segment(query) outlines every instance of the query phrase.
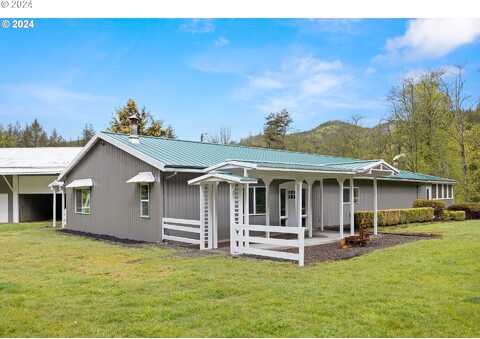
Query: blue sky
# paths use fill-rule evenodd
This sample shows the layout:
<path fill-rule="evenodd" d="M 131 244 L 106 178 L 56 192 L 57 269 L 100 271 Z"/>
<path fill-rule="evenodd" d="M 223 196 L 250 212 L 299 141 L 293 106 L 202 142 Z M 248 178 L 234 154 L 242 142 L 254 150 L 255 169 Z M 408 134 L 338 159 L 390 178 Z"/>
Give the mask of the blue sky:
<path fill-rule="evenodd" d="M 106 128 L 115 108 L 122 106 L 130 96 L 158 118 L 173 126 L 179 138 L 198 140 L 201 132 L 214 133 L 221 127 L 230 127 L 235 140 L 260 131 L 266 114 L 286 108 L 292 113 L 294 120 L 293 130 L 306 130 L 330 119 L 349 119 L 354 113 L 363 116 L 363 125 L 372 126 L 390 114 L 385 98 L 391 87 L 407 76 L 414 77 L 429 69 L 443 68 L 449 74 L 454 64 L 466 64 L 467 90 L 477 101 L 480 95 L 480 20 L 287 20 L 273 19 L 245 20 L 241 19 L 209 20 L 134 19 L 116 20 L 93 19 L 51 20 L 35 20 L 35 28 L 28 30 L 0 29 L 0 116 L 2 125 L 14 122 L 26 123 L 37 117 L 49 131 L 54 128 L 67 137 L 76 137 L 85 123 L 92 123 L 96 131 Z"/>

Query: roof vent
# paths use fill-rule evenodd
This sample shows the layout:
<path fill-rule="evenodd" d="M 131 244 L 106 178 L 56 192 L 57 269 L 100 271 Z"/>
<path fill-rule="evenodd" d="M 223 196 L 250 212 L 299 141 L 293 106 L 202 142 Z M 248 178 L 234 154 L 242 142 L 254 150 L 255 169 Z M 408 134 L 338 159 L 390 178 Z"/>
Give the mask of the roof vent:
<path fill-rule="evenodd" d="M 138 128 L 139 117 L 135 114 L 134 114 L 130 116 L 129 115 L 130 129 L 129 141 L 134 144 L 138 144 L 139 143 Z"/>

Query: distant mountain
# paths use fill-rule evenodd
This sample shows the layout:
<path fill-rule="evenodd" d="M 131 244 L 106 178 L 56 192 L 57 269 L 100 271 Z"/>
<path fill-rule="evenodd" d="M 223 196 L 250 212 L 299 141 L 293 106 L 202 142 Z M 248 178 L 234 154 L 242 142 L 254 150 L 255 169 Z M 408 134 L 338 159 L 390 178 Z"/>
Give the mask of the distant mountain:
<path fill-rule="evenodd" d="M 381 155 L 385 157 L 385 153 L 389 153 L 385 138 L 389 135 L 389 124 L 382 124 L 369 128 L 346 122 L 337 120 L 332 120 L 323 123 L 310 130 L 291 133 L 286 136 L 286 148 L 289 150 L 320 154 L 352 157 L 359 158 L 367 158 L 378 157 Z M 262 134 L 258 134 L 242 139 L 239 144 L 251 146 L 263 147 L 267 147 Z"/>

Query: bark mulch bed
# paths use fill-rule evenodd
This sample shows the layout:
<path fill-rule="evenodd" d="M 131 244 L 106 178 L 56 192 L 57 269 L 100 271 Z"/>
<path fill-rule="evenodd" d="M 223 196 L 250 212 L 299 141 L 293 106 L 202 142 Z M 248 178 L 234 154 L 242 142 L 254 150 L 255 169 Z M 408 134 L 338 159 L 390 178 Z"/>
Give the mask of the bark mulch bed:
<path fill-rule="evenodd" d="M 420 240 L 424 240 L 440 238 L 440 235 L 427 233 L 381 233 L 375 238 L 367 243 L 366 247 L 353 247 L 342 249 L 339 246 L 339 242 L 328 244 L 305 247 L 305 264 L 309 264 L 332 260 L 343 260 L 352 258 L 380 249 Z M 292 249 L 291 251 L 297 251 Z"/>
<path fill-rule="evenodd" d="M 217 253 L 210 251 L 200 251 L 197 246 L 170 241 L 159 242 L 159 243 L 125 239 L 107 235 L 98 234 L 66 229 L 61 229 L 56 231 L 69 235 L 72 235 L 84 237 L 94 240 L 106 242 L 116 245 L 119 245 L 131 247 L 158 246 L 164 248 L 173 249 L 176 251 L 170 256 L 173 257 L 186 258 L 203 257 Z"/>

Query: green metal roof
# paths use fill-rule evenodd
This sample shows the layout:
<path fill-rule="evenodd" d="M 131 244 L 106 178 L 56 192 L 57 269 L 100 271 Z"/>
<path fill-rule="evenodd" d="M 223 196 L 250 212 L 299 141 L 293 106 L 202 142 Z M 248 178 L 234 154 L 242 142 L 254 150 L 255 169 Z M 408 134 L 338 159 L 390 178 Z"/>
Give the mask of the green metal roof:
<path fill-rule="evenodd" d="M 202 169 L 231 160 L 255 163 L 259 166 L 274 168 L 318 170 L 319 171 L 350 172 L 359 170 L 379 160 L 364 160 L 342 157 L 329 156 L 254 147 L 250 147 L 235 145 L 224 145 L 147 136 L 139 136 L 139 144 L 131 143 L 127 134 L 121 134 L 106 132 L 101 132 L 101 136 L 123 144 L 162 163 L 168 168 L 191 168 Z M 400 171 L 399 175 L 389 176 L 393 180 L 436 181 L 453 181 L 449 179 L 405 171 Z"/>

